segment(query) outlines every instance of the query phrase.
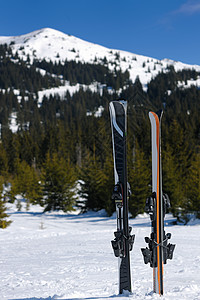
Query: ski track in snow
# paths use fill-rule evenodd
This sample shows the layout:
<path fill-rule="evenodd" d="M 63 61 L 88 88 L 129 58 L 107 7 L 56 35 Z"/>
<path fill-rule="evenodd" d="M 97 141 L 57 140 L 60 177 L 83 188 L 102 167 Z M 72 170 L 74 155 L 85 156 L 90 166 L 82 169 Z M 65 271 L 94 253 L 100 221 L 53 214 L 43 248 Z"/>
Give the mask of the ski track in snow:
<path fill-rule="evenodd" d="M 150 225 L 149 216 L 145 215 L 139 216 L 135 219 L 130 219 L 130 223 L 136 236 L 135 244 L 131 253 L 132 295 L 118 295 L 118 260 L 114 256 L 110 242 L 116 227 L 116 221 L 114 216 L 110 218 L 101 213 L 88 213 L 83 215 L 67 214 L 57 212 L 42 214 L 39 207 L 31 207 L 30 211 L 16 212 L 15 208 L 9 204 L 8 212 L 13 223 L 6 229 L 0 231 L 0 300 L 53 300 L 58 299 L 73 300 L 102 300 L 109 299 L 114 300 L 137 299 L 162 299 L 152 292 L 152 270 L 149 265 L 144 264 L 140 248 L 145 246 L 144 237 L 150 235 Z M 172 243 L 176 244 L 173 260 L 164 265 L 164 293 L 163 300 L 191 299 L 195 300 L 200 299 L 200 287 L 199 283 L 200 275 L 199 265 L 200 261 L 200 243 L 199 236 L 200 222 L 193 223 L 189 226 L 171 226 L 172 218 L 169 214 L 166 218 L 166 232 L 172 232 Z"/>

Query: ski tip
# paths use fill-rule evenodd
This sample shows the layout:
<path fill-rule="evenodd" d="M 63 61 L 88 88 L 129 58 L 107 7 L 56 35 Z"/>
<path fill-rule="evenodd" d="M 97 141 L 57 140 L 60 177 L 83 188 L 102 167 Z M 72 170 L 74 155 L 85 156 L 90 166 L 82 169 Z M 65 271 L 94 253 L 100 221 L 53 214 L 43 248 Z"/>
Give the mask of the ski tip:
<path fill-rule="evenodd" d="M 114 100 L 110 102 L 110 104 L 113 103 L 119 103 L 123 105 L 127 105 L 127 101 L 123 99 L 117 99 L 119 100 Z"/>
<path fill-rule="evenodd" d="M 163 114 L 163 110 L 161 109 L 156 112 L 150 111 L 149 114 L 149 118 L 152 114 L 153 115 L 155 116 L 155 114 L 158 118 L 160 122 L 161 119 Z"/>
<path fill-rule="evenodd" d="M 123 107 L 124 111 L 127 112 L 127 101 L 122 99 L 121 100 L 119 99 L 120 100 L 115 100 L 110 102 L 109 105 L 110 108 L 119 107 Z"/>

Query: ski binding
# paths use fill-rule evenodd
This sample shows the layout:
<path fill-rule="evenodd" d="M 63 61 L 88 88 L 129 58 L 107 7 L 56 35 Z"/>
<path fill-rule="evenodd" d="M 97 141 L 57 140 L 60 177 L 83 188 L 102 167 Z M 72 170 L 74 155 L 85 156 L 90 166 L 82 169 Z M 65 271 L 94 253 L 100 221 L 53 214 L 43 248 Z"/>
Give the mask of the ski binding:
<path fill-rule="evenodd" d="M 148 248 L 143 248 L 141 249 L 144 259 L 144 263 L 146 264 L 150 263 L 151 268 L 152 267 L 157 267 L 156 258 L 156 248 L 160 245 L 163 249 L 163 261 L 165 265 L 167 263 L 167 259 L 172 259 L 175 246 L 174 244 L 168 243 L 168 241 L 171 237 L 171 233 L 164 234 L 164 236 L 163 241 L 162 241 L 158 244 L 156 241 L 154 232 L 152 232 L 150 238 L 149 237 L 145 237 L 145 241 L 148 245 Z M 150 216 L 152 223 L 156 222 L 155 221 L 155 215 L 156 207 L 155 209 L 156 197 L 156 193 L 153 193 L 151 197 L 148 197 L 146 201 L 145 210 Z M 169 197 L 165 194 L 163 194 L 164 212 L 165 215 L 166 211 L 170 206 L 170 202 Z"/>

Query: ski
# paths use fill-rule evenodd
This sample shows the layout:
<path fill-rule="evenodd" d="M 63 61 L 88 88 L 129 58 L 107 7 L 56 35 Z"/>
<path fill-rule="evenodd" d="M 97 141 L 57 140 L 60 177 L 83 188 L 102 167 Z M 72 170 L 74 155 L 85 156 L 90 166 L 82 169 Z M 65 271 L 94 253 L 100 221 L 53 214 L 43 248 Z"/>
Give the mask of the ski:
<path fill-rule="evenodd" d="M 109 106 L 111 123 L 112 139 L 113 148 L 114 170 L 114 176 L 115 184 L 112 196 L 113 201 L 115 201 L 116 208 L 117 222 L 117 231 L 113 233 L 115 234 L 115 239 L 111 241 L 115 256 L 118 257 L 119 275 L 119 294 L 121 294 L 125 291 L 131 292 L 131 283 L 130 260 L 130 251 L 132 250 L 135 236 L 130 234 L 132 229 L 129 225 L 128 218 L 128 200 L 130 193 L 130 188 L 127 182 L 127 168 L 126 147 L 127 125 L 127 102 L 123 100 L 117 101 L 111 101 Z"/>
<path fill-rule="evenodd" d="M 155 293 L 162 295 L 163 293 L 163 264 L 166 264 L 167 259 L 173 259 L 173 253 L 175 245 L 168 243 L 168 241 L 171 237 L 170 233 L 165 234 L 164 225 L 164 219 L 166 211 L 170 206 L 170 202 L 168 196 L 162 192 L 162 180 L 161 157 L 161 127 L 162 109 L 156 113 L 152 112 L 149 112 L 149 116 L 151 124 L 152 150 L 152 194 L 146 201 L 145 211 L 149 213 L 151 221 L 151 229 L 152 227 L 150 238 L 145 237 L 145 241 L 148 245 L 148 247 L 141 249 L 144 259 L 145 264 L 150 263 L 150 265 L 153 269 L 153 289 Z"/>

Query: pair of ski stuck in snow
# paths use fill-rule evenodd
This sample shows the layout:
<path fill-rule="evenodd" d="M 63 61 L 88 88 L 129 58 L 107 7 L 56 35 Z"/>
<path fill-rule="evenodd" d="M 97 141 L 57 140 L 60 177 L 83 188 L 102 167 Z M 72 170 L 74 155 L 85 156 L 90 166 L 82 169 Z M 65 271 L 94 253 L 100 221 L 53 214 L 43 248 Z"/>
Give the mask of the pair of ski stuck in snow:
<path fill-rule="evenodd" d="M 132 229 L 129 225 L 128 214 L 128 200 L 131 193 L 130 187 L 127 180 L 127 157 L 126 150 L 127 128 L 127 102 L 123 100 L 109 102 L 112 136 L 115 186 L 113 191 L 112 198 L 115 202 L 117 219 L 117 231 L 114 232 L 115 240 L 111 241 L 115 256 L 118 257 L 119 277 L 119 293 L 121 294 L 126 291 L 131 292 L 130 250 L 132 250 L 135 236 L 130 233 Z M 152 195 L 146 199 L 145 211 L 149 213 L 151 221 L 151 233 L 150 238 L 145 237 L 145 241 L 149 246 L 141 249 L 144 259 L 145 264 L 149 263 L 153 270 L 153 289 L 155 293 L 163 295 L 163 264 L 166 264 L 167 259 L 172 259 L 175 246 L 167 242 L 171 237 L 170 233 L 165 234 L 164 225 L 164 218 L 166 210 L 170 205 L 169 199 L 167 195 L 163 194 L 162 189 L 161 149 L 161 126 L 162 110 L 156 113 L 149 111 L 149 116 L 151 124 L 152 150 Z"/>

